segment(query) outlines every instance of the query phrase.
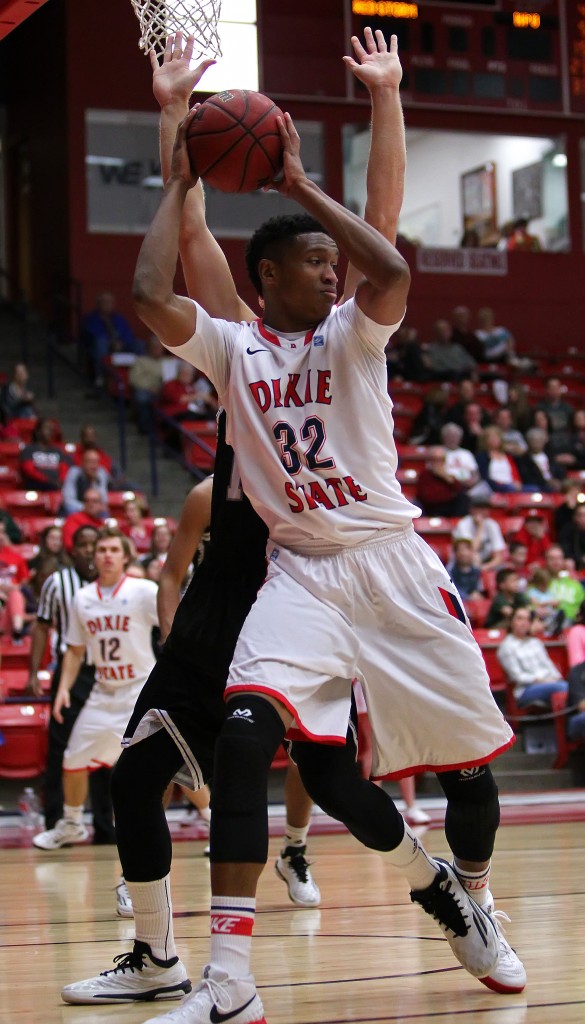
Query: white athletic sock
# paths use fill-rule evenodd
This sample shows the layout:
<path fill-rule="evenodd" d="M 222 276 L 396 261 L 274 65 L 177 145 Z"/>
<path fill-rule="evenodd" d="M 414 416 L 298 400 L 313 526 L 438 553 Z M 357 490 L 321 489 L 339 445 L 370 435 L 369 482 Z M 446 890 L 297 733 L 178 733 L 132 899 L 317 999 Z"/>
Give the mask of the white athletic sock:
<path fill-rule="evenodd" d="M 209 805 L 200 809 L 198 809 L 198 813 L 201 818 L 208 824 L 210 823 L 211 813 L 211 809 Z"/>
<path fill-rule="evenodd" d="M 170 874 L 161 879 L 149 882 L 133 882 L 125 879 L 132 902 L 134 915 L 136 939 L 149 945 L 154 956 L 164 961 L 176 956 L 172 916 L 172 904 L 170 886 Z"/>
<path fill-rule="evenodd" d="M 255 916 L 256 900 L 252 898 L 214 896 L 211 900 L 211 964 L 226 971 L 230 977 L 241 978 L 250 974 L 251 941 Z"/>
<path fill-rule="evenodd" d="M 471 898 L 482 907 L 488 900 L 489 894 L 489 881 L 490 877 L 491 863 L 486 868 L 479 872 L 464 871 L 457 865 L 454 858 L 453 866 L 461 883 L 468 893 Z"/>
<path fill-rule="evenodd" d="M 404 874 L 409 883 L 412 890 L 416 891 L 424 889 L 431 885 L 439 870 L 438 866 L 426 852 L 414 833 L 405 821 L 405 834 L 400 844 L 395 848 L 385 853 L 388 860 Z"/>
<path fill-rule="evenodd" d="M 63 811 L 63 816 L 65 820 L 72 822 L 78 825 L 82 824 L 83 805 L 75 806 L 64 804 Z"/>
<path fill-rule="evenodd" d="M 301 828 L 294 827 L 287 820 L 283 845 L 283 849 L 289 846 L 301 847 L 306 845 L 309 828 L 309 824 Z"/>

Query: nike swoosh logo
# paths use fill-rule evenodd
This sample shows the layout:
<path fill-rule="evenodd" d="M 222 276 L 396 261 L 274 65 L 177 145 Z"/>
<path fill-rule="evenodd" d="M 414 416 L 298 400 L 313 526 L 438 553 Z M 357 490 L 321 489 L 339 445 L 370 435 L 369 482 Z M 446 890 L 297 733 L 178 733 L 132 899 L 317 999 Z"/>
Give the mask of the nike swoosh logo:
<path fill-rule="evenodd" d="M 221 1013 L 215 1004 L 212 1007 L 210 1013 L 210 1020 L 211 1024 L 220 1024 L 235 1017 L 245 1010 L 253 1001 L 255 997 L 255 993 L 248 1002 L 234 1010 L 227 1013 Z"/>
<path fill-rule="evenodd" d="M 265 349 L 257 349 L 253 350 L 249 347 L 246 348 L 247 353 L 251 355 L 254 354 L 265 351 L 263 350 Z"/>

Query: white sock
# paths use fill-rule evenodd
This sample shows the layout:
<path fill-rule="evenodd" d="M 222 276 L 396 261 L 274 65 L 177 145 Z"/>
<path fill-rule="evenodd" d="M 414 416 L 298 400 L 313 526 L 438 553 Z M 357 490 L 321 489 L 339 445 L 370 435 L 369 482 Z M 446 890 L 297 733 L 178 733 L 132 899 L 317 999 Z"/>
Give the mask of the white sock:
<path fill-rule="evenodd" d="M 231 978 L 242 978 L 250 974 L 251 941 L 255 916 L 256 900 L 252 898 L 214 896 L 211 900 L 211 964 L 226 971 Z"/>
<path fill-rule="evenodd" d="M 471 898 L 478 904 L 483 907 L 488 900 L 489 894 L 489 881 L 490 877 L 491 863 L 486 868 L 479 872 L 475 872 L 465 871 L 458 867 L 454 858 L 453 866 L 461 883 L 468 893 Z"/>
<path fill-rule="evenodd" d="M 210 824 L 211 813 L 211 809 L 209 805 L 198 810 L 198 814 L 206 823 Z"/>
<path fill-rule="evenodd" d="M 439 870 L 438 866 L 428 855 L 414 833 L 405 821 L 405 834 L 400 844 L 395 848 L 385 853 L 388 860 L 404 874 L 413 891 L 425 889 L 433 882 Z"/>
<path fill-rule="evenodd" d="M 306 845 L 309 828 L 309 824 L 301 828 L 298 828 L 290 825 L 287 820 L 286 825 L 283 847 L 292 846 L 302 847 Z"/>
<path fill-rule="evenodd" d="M 126 879 L 126 883 L 132 902 L 134 915 L 136 939 L 148 944 L 154 956 L 164 961 L 176 956 L 172 917 L 172 904 L 170 886 L 170 874 L 161 879 L 149 882 L 131 882 Z"/>
<path fill-rule="evenodd" d="M 78 825 L 82 824 L 83 805 L 75 806 L 64 804 L 63 809 L 63 816 L 65 820 L 72 822 Z"/>

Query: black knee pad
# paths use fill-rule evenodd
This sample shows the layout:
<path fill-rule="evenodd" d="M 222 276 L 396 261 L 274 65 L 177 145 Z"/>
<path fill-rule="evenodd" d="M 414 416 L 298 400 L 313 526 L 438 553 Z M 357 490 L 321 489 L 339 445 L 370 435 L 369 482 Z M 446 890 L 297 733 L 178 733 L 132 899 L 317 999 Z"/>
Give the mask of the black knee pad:
<path fill-rule="evenodd" d="M 489 765 L 485 765 L 453 772 L 439 773 L 437 777 L 447 798 L 447 809 L 445 821 L 445 834 L 452 852 L 458 859 L 480 862 L 489 860 L 493 852 L 496 834 L 500 820 L 500 811 L 497 786 Z"/>
<path fill-rule="evenodd" d="M 243 694 L 230 701 L 226 719 L 216 742 L 212 791 L 211 844 L 213 863 L 266 863 L 268 849 L 267 783 L 269 769 L 276 751 L 284 736 L 284 725 L 275 708 L 267 700 L 253 695 Z"/>

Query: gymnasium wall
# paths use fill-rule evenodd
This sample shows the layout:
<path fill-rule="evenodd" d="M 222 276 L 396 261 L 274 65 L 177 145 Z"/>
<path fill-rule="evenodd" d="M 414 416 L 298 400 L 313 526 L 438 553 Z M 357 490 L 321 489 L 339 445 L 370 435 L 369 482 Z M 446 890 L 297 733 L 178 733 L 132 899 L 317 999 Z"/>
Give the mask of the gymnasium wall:
<path fill-rule="evenodd" d="M 84 306 L 89 309 L 97 292 L 106 287 L 115 291 L 120 309 L 132 317 L 130 285 L 140 241 L 139 236 L 91 234 L 86 230 L 85 109 L 93 108 L 155 112 L 149 61 L 137 48 L 138 26 L 128 0 L 52 0 L 1 43 L 0 62 L 9 59 L 10 73 L 1 82 L 9 110 L 11 246 L 13 264 L 24 277 L 28 261 L 31 299 L 46 315 L 50 315 L 53 281 L 70 277 L 80 281 Z M 524 348 L 555 349 L 582 344 L 582 324 L 585 320 L 585 260 L 582 249 L 578 144 L 585 131 L 585 121 L 551 117 L 534 118 L 507 114 L 407 109 L 408 126 L 540 135 L 566 134 L 573 253 L 511 254 L 507 277 L 418 273 L 415 249 L 405 251 L 414 274 L 407 318 L 426 336 L 434 319 L 462 302 L 472 307 L 493 304 L 499 321 L 508 324 Z M 260 44 L 267 91 L 299 119 L 322 120 L 325 130 L 325 172 L 328 191 L 337 198 L 342 196 L 341 130 L 344 123 L 367 119 L 367 102 L 348 103 L 324 96 L 333 80 L 337 94 L 343 91 L 344 73 L 340 55 L 347 50 L 341 0 L 279 0 L 260 0 Z M 243 269 L 243 241 L 229 240 L 223 245 L 239 288 L 249 302 L 255 302 Z M 29 215 L 30 261 L 23 257 L 21 190 L 30 187 Z M 25 146 L 31 154 L 29 186 L 19 180 L 18 152 Z M 22 64 L 22 53 L 34 57 Z"/>

